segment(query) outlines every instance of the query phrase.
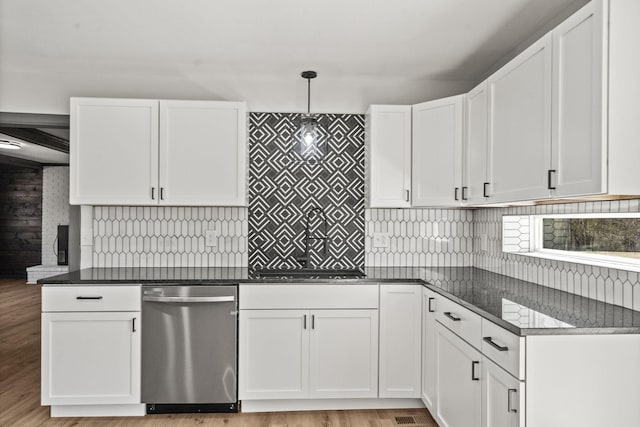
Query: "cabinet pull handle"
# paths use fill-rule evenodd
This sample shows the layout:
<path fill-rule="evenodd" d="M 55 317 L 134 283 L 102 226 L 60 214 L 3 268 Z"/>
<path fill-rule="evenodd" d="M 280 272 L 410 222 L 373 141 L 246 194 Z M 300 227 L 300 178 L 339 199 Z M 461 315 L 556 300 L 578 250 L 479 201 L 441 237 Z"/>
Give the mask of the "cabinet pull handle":
<path fill-rule="evenodd" d="M 487 342 L 490 345 L 497 350 L 502 352 L 507 351 L 508 351 L 508 347 L 499 345 L 495 342 L 493 341 L 492 337 L 483 337 L 483 341 Z"/>
<path fill-rule="evenodd" d="M 132 332 L 136 332 L 136 327 L 135 322 L 136 324 L 136 320 L 135 316 L 132 320 Z"/>
<path fill-rule="evenodd" d="M 307 330 L 307 316 L 306 313 L 303 317 L 303 329 Z"/>
<path fill-rule="evenodd" d="M 517 393 L 517 390 L 515 389 L 508 389 L 508 412 L 511 413 L 516 413 L 518 412 L 517 409 L 512 408 L 512 406 L 511 401 L 512 403 L 511 397 L 513 393 Z"/>
<path fill-rule="evenodd" d="M 488 182 L 484 182 L 483 185 L 483 197 L 487 198 L 489 197 L 487 189 L 487 187 L 490 183 Z"/>
<path fill-rule="evenodd" d="M 476 373 L 475 370 L 476 366 L 478 366 L 480 362 L 478 361 L 472 361 L 471 376 L 472 381 L 479 381 L 480 377 L 476 377 Z"/>
<path fill-rule="evenodd" d="M 453 321 L 457 321 L 456 322 L 461 320 L 461 318 L 453 316 L 451 312 L 445 312 L 444 315 Z"/>
<path fill-rule="evenodd" d="M 164 189 L 162 186 L 160 189 L 160 200 L 164 200 Z"/>
<path fill-rule="evenodd" d="M 100 300 L 104 297 L 100 296 L 77 296 L 76 299 L 79 300 Z"/>
<path fill-rule="evenodd" d="M 551 170 L 548 170 L 548 189 L 553 190 L 557 189 L 556 188 L 555 186 L 552 186 L 552 174 L 556 172 L 557 171 L 553 169 L 549 169 Z"/>
<path fill-rule="evenodd" d="M 467 196 L 466 194 L 468 187 L 464 186 L 462 188 L 462 192 L 461 197 L 463 201 L 467 200 Z"/>
<path fill-rule="evenodd" d="M 151 190 L 151 199 L 154 200 L 155 200 L 155 187 L 152 187 Z"/>
<path fill-rule="evenodd" d="M 315 329 L 315 315 L 312 315 L 311 318 L 311 329 Z"/>
<path fill-rule="evenodd" d="M 410 200 L 410 190 L 407 189 L 405 192 L 405 196 L 406 202 L 409 202 Z"/>
<path fill-rule="evenodd" d="M 454 193 L 454 200 L 458 201 L 459 200 L 458 197 L 458 189 L 460 188 L 456 187 L 455 186 Z"/>
<path fill-rule="evenodd" d="M 429 297 L 428 300 L 428 311 L 430 312 L 434 312 L 436 311 L 432 309 L 432 304 L 431 304 L 434 299 L 435 301 L 435 298 Z"/>

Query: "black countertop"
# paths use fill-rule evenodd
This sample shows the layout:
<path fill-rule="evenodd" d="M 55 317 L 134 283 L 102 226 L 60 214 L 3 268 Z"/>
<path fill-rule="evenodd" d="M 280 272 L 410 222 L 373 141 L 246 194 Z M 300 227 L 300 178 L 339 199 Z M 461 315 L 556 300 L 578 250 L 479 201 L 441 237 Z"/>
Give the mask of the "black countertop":
<path fill-rule="evenodd" d="M 640 312 L 613 305 L 479 269 L 470 267 L 423 268 L 417 267 L 386 267 L 364 268 L 365 278 L 351 279 L 306 279 L 258 278 L 250 268 L 94 268 L 76 271 L 39 280 L 41 285 L 102 285 L 143 284 L 147 283 L 166 284 L 295 283 L 341 283 L 347 285 L 376 282 L 420 282 L 430 289 L 466 307 L 487 319 L 518 335 L 585 334 L 640 334 Z"/>

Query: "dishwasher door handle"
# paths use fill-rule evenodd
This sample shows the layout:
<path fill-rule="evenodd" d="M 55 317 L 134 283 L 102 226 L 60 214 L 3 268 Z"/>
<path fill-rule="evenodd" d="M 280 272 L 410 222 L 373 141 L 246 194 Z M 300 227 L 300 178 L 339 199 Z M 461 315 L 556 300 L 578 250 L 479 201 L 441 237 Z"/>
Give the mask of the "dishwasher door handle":
<path fill-rule="evenodd" d="M 206 297 L 174 297 L 152 296 L 143 296 L 143 301 L 153 302 L 174 303 L 205 303 L 228 302 L 235 302 L 235 296 L 228 296 Z"/>

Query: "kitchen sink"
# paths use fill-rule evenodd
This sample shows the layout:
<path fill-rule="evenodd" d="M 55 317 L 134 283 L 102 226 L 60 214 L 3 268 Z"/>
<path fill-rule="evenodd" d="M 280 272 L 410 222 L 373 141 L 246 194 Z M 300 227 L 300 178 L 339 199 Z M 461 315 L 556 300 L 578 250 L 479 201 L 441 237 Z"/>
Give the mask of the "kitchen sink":
<path fill-rule="evenodd" d="M 294 279 L 298 278 L 303 279 L 341 279 L 362 278 L 367 277 L 363 272 L 357 269 L 256 269 L 255 274 L 256 278 L 275 278 Z"/>

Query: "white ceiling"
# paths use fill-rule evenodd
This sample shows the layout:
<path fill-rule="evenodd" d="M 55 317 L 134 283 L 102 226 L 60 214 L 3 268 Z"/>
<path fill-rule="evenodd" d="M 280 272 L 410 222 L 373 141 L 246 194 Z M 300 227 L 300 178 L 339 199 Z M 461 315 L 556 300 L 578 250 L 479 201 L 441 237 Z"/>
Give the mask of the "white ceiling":
<path fill-rule="evenodd" d="M 67 154 L 31 143 L 0 133 L 0 139 L 20 142 L 22 145 L 21 149 L 17 150 L 0 149 L 0 155 L 4 155 L 33 161 L 41 163 L 68 164 L 69 162 L 69 155 Z"/>
<path fill-rule="evenodd" d="M 0 86 L 11 99 L 0 100 L 0 108 L 30 109 L 26 102 L 39 102 L 50 111 L 69 95 L 187 97 L 247 99 L 253 109 L 299 110 L 305 107 L 305 85 L 298 73 L 311 68 L 319 73 L 316 90 L 319 110 L 338 108 L 335 99 L 348 95 L 364 102 L 417 102 L 428 96 L 442 96 L 441 92 L 465 90 L 487 73 L 489 69 L 570 5 L 574 0 L 84 0 L 0 0 Z M 20 99 L 20 86 L 51 93 L 51 99 L 34 93 Z M 362 109 L 363 105 L 340 101 L 348 109 Z M 442 89 L 428 91 L 427 86 L 442 83 Z M 323 98 L 322 92 L 332 93 L 334 100 Z M 3 73 L 7 84 L 1 86 Z M 47 88 L 47 82 L 59 89 Z"/>

